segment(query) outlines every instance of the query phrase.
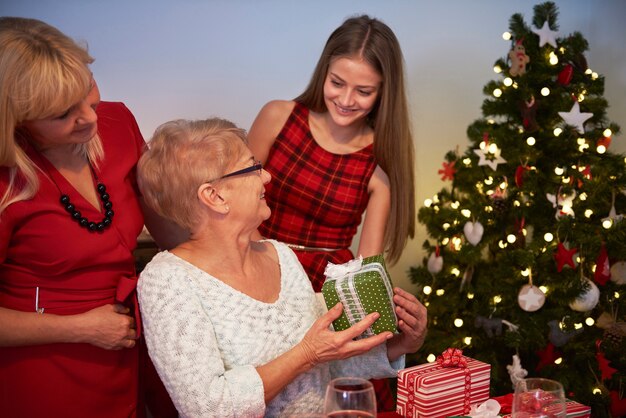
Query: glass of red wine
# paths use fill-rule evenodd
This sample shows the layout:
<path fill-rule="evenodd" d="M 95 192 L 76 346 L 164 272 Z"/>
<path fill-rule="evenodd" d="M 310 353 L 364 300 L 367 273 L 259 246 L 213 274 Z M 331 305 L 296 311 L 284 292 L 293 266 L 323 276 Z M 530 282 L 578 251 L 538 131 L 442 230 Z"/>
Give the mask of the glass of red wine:
<path fill-rule="evenodd" d="M 376 417 L 376 401 L 375 392 L 372 383 L 366 379 L 351 377 L 340 377 L 332 380 L 327 387 L 324 404 L 324 416 L 331 418 L 372 418 Z"/>

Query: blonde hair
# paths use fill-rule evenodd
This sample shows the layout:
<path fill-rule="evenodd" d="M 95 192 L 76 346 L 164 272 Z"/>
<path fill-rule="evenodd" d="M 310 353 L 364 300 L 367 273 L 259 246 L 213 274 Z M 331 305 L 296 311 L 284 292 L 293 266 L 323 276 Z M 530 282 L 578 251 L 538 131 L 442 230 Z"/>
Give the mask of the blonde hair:
<path fill-rule="evenodd" d="M 348 19 L 330 35 L 309 83 L 305 91 L 295 99 L 316 112 L 327 112 L 322 89 L 332 60 L 342 57 L 365 59 L 383 78 L 380 97 L 375 107 L 368 116 L 368 122 L 374 131 L 374 153 L 377 163 L 389 177 L 391 196 L 391 210 L 385 233 L 384 242 L 388 263 L 393 264 L 399 259 L 409 237 L 414 237 L 416 220 L 414 174 L 414 148 L 405 88 L 403 58 L 399 42 L 390 28 L 382 22 L 366 15 Z"/>
<path fill-rule="evenodd" d="M 192 230 L 198 220 L 198 204 L 197 191 L 200 185 L 225 174 L 227 169 L 242 156 L 243 148 L 238 144 L 247 143 L 245 131 L 228 120 L 217 118 L 196 121 L 178 120 L 167 122 L 158 127 L 148 144 L 149 148 L 141 157 L 138 164 L 138 184 L 146 204 L 157 213 L 188 230 Z"/>
<path fill-rule="evenodd" d="M 57 29 L 39 20 L 14 17 L 0 17 L 0 166 L 9 168 L 9 185 L 0 199 L 0 214 L 12 203 L 32 198 L 37 192 L 39 188 L 37 173 L 38 168 L 28 157 L 19 144 L 28 137 L 28 132 L 22 132 L 19 127 L 25 121 L 42 119 L 64 112 L 87 95 L 92 86 L 92 75 L 88 65 L 94 61 L 85 49 Z M 78 154 L 83 154 L 95 167 L 103 156 L 101 138 L 97 135 L 86 144 L 77 145 L 74 151 Z"/>

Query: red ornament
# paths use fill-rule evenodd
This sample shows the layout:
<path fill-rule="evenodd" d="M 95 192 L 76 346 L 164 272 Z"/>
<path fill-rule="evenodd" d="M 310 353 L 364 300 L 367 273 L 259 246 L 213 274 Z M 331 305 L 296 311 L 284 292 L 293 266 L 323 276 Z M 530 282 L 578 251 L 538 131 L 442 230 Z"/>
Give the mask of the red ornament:
<path fill-rule="evenodd" d="M 574 255 L 576 254 L 578 250 L 577 248 L 567 249 L 560 241 L 557 247 L 557 251 L 554 256 L 557 263 L 557 271 L 561 272 L 565 264 L 566 264 L 573 268 L 577 268 L 573 259 Z"/>
<path fill-rule="evenodd" d="M 540 359 L 535 369 L 538 373 L 544 367 L 553 363 L 557 359 L 562 356 L 561 355 L 558 350 L 557 351 L 555 347 L 550 341 L 544 349 L 536 352 Z"/>
<path fill-rule="evenodd" d="M 604 137 L 598 140 L 597 142 L 597 146 L 604 146 L 606 150 L 607 149 L 608 149 L 611 143 L 611 138 L 610 136 L 608 137 Z"/>
<path fill-rule="evenodd" d="M 441 176 L 441 180 L 443 181 L 450 180 L 454 181 L 454 176 L 456 173 L 455 165 L 456 161 L 446 162 L 445 161 L 441 164 L 443 168 L 438 170 L 438 174 L 442 175 Z"/>
<path fill-rule="evenodd" d="M 606 284 L 610 278 L 610 265 L 607 251 L 604 242 L 601 247 L 600 252 L 596 260 L 596 266 L 594 276 L 594 280 L 597 284 L 602 285 Z"/>
<path fill-rule="evenodd" d="M 604 356 L 601 350 L 601 340 L 596 340 L 596 359 L 598 363 L 598 366 L 601 372 L 601 381 L 610 379 L 617 370 L 609 366 L 609 362 Z"/>
<path fill-rule="evenodd" d="M 518 188 L 521 189 L 523 185 L 524 180 L 523 178 L 525 171 L 531 170 L 528 166 L 524 165 L 519 165 L 516 170 L 515 175 L 515 183 Z"/>
<path fill-rule="evenodd" d="M 571 64 L 567 64 L 559 74 L 557 79 L 558 83 L 564 86 L 566 86 L 570 84 L 573 74 L 573 67 Z"/>
<path fill-rule="evenodd" d="M 437 363 L 443 367 L 450 367 L 467 368 L 467 360 L 462 354 L 462 350 L 455 348 L 448 348 L 436 359 Z"/>

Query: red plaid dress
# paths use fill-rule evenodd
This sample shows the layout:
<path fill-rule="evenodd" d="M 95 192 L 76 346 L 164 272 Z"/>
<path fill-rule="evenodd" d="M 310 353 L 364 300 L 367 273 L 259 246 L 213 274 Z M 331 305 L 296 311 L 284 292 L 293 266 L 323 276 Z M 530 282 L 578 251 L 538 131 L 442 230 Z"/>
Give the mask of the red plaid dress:
<path fill-rule="evenodd" d="M 369 199 L 367 186 L 376 166 L 372 144 L 352 154 L 334 154 L 324 149 L 314 140 L 308 122 L 309 111 L 303 104 L 297 103 L 271 148 L 264 168 L 272 175 L 272 179 L 266 187 L 265 198 L 272 211 L 272 216 L 259 227 L 260 233 L 265 237 L 291 244 L 314 248 L 335 249 L 331 251 L 294 250 L 309 277 L 316 292 L 320 291 L 325 279 L 324 272 L 327 263 L 341 264 L 355 258 L 349 248 L 360 224 Z M 391 411 L 395 409 L 395 400 L 390 388 L 388 379 L 372 380 L 376 390 L 378 411 Z"/>
<path fill-rule="evenodd" d="M 272 176 L 272 180 L 266 187 L 265 198 L 272 211 L 272 216 L 259 227 L 260 233 L 265 237 L 296 245 L 315 248 L 334 249 L 330 251 L 294 250 L 310 278 L 315 291 L 319 292 L 325 279 L 324 272 L 327 263 L 341 264 L 355 258 L 349 248 L 360 224 L 369 199 L 367 186 L 376 166 L 372 144 L 352 154 L 334 154 L 320 147 L 312 136 L 308 122 L 309 110 L 301 104 L 297 103 L 271 148 L 264 167 Z"/>

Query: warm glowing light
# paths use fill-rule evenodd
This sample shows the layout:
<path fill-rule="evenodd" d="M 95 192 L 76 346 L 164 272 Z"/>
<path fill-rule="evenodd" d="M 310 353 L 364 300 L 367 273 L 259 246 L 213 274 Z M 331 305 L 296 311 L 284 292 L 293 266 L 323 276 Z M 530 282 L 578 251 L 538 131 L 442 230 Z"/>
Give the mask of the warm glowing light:
<path fill-rule="evenodd" d="M 425 199 L 424 204 L 425 207 L 430 207 L 433 203 L 434 202 L 430 199 Z"/>
<path fill-rule="evenodd" d="M 507 41 L 511 39 L 512 36 L 510 32 L 506 31 L 502 34 L 502 36 L 503 40 Z"/>
<path fill-rule="evenodd" d="M 556 167 L 554 170 L 555 174 L 560 176 L 561 175 L 565 172 L 564 168 L 560 167 Z"/>
<path fill-rule="evenodd" d="M 501 184 L 500 182 L 500 187 L 502 190 L 506 189 L 508 185 L 507 182 L 502 182 Z"/>
<path fill-rule="evenodd" d="M 604 154 L 607 150 L 605 146 L 603 145 L 598 145 L 596 149 L 597 153 L 600 154 Z"/>
<path fill-rule="evenodd" d="M 583 102 L 585 99 L 585 95 L 583 94 L 579 94 L 577 98 L 578 102 Z"/>
<path fill-rule="evenodd" d="M 606 219 L 602 221 L 602 224 L 603 228 L 608 229 L 610 229 L 613 224 L 613 223 L 612 219 Z"/>
<path fill-rule="evenodd" d="M 584 216 L 587 218 L 589 218 L 593 215 L 593 211 L 591 209 L 587 209 L 586 211 L 585 209 Z"/>
<path fill-rule="evenodd" d="M 485 212 L 489 213 L 493 212 L 493 207 L 491 206 L 485 206 L 484 208 Z"/>
<path fill-rule="evenodd" d="M 432 293 L 432 288 L 429 286 L 424 286 L 423 291 L 424 294 L 429 295 Z"/>
<path fill-rule="evenodd" d="M 621 298 L 620 297 L 620 293 L 616 291 L 614 293 L 614 297 L 617 299 Z"/>
<path fill-rule="evenodd" d="M 541 285 L 543 286 L 539 286 L 539 289 L 545 294 L 547 294 L 549 290 L 548 287 Z"/>
<path fill-rule="evenodd" d="M 493 183 L 493 177 L 490 176 L 484 180 L 484 183 L 487 185 L 492 185 Z"/>
<path fill-rule="evenodd" d="M 498 74 L 502 72 L 502 68 L 498 65 L 496 65 L 493 67 L 493 71 Z"/>
<path fill-rule="evenodd" d="M 507 77 L 503 80 L 503 84 L 508 87 L 512 85 L 513 84 L 513 80 L 509 77 Z"/>
<path fill-rule="evenodd" d="M 530 268 L 527 268 L 523 270 L 522 269 L 521 274 L 522 276 L 527 277 L 529 276 L 531 271 Z"/>
<path fill-rule="evenodd" d="M 457 237 L 453 237 L 452 240 L 452 245 L 453 245 L 455 250 L 460 250 L 462 243 L 462 242 L 461 238 Z"/>
<path fill-rule="evenodd" d="M 463 164 L 467 166 L 469 166 L 471 164 L 471 160 L 470 158 L 467 158 L 463 159 Z"/>
<path fill-rule="evenodd" d="M 458 318 L 454 320 L 454 325 L 458 328 L 462 327 L 463 325 L 463 320 L 459 318 Z"/>
<path fill-rule="evenodd" d="M 582 145 L 586 143 L 586 142 L 585 138 L 580 137 L 578 138 L 577 139 L 577 144 Z"/>
<path fill-rule="evenodd" d="M 543 87 L 540 92 L 543 97 L 544 95 L 544 97 L 549 95 L 550 93 L 550 89 L 547 87 Z"/>
<path fill-rule="evenodd" d="M 588 197 L 586 193 L 584 192 L 579 195 L 579 199 L 582 201 L 585 201 L 587 198 Z"/>
<path fill-rule="evenodd" d="M 560 357 L 556 359 L 555 358 L 554 363 L 558 365 L 562 363 L 562 357 Z"/>
<path fill-rule="evenodd" d="M 535 145 L 536 141 L 536 139 L 535 138 L 531 136 L 526 139 L 526 143 L 530 146 L 531 146 Z"/>
<path fill-rule="evenodd" d="M 470 292 L 471 293 L 467 293 L 467 297 L 468 299 L 472 299 L 474 298 L 474 294 Z"/>
<path fill-rule="evenodd" d="M 498 152 L 498 148 L 496 144 L 495 143 L 491 143 L 488 147 L 488 152 L 492 154 L 494 154 Z"/>
<path fill-rule="evenodd" d="M 444 289 L 439 289 L 436 291 L 436 295 L 439 296 L 440 296 L 444 295 L 445 291 Z"/>
<path fill-rule="evenodd" d="M 562 183 L 567 184 L 569 184 L 571 180 L 571 178 L 569 177 L 563 177 L 562 179 Z"/>
<path fill-rule="evenodd" d="M 470 218 L 471 214 L 471 211 L 468 209 L 462 209 L 461 212 L 462 215 L 467 218 Z"/>
<path fill-rule="evenodd" d="M 442 226 L 442 228 L 445 230 L 449 229 L 450 225 L 450 224 L 446 222 L 446 224 L 445 222 Z"/>
<path fill-rule="evenodd" d="M 502 249 L 506 248 L 507 246 L 507 244 L 502 240 L 500 240 L 498 244 L 498 246 Z"/>
<path fill-rule="evenodd" d="M 593 318 L 589 317 L 588 316 L 585 320 L 585 324 L 588 326 L 593 326 L 595 324 L 595 320 Z"/>
<path fill-rule="evenodd" d="M 553 234 L 548 232 L 544 235 L 544 240 L 547 242 L 551 242 L 554 238 Z"/>
<path fill-rule="evenodd" d="M 468 336 L 463 339 L 463 340 L 465 344 L 469 346 L 470 344 L 471 346 L 472 339 L 473 338 Z"/>
<path fill-rule="evenodd" d="M 511 244 L 515 243 L 516 239 L 517 239 L 515 235 L 511 234 L 510 233 L 507 237 L 507 242 Z"/>
<path fill-rule="evenodd" d="M 501 296 L 499 295 L 497 295 L 493 297 L 493 302 L 496 304 L 500 303 L 502 300 Z"/>
<path fill-rule="evenodd" d="M 460 206 L 460 203 L 457 201 L 450 203 L 451 208 L 456 209 Z"/>
<path fill-rule="evenodd" d="M 585 74 L 587 75 L 591 75 L 592 74 L 592 70 L 588 68 L 585 70 Z"/>
<path fill-rule="evenodd" d="M 559 136 L 560 136 L 563 131 L 561 128 L 555 128 L 553 132 L 554 136 L 558 137 Z"/>
<path fill-rule="evenodd" d="M 554 52 L 550 52 L 549 59 L 549 63 L 552 65 L 556 65 L 559 61 L 557 56 Z"/>
<path fill-rule="evenodd" d="M 603 136 L 608 138 L 612 136 L 612 132 L 611 129 L 608 128 L 603 131 Z"/>
<path fill-rule="evenodd" d="M 596 72 L 592 72 L 592 79 L 595 80 L 599 77 L 598 73 Z"/>
<path fill-rule="evenodd" d="M 454 267 L 450 270 L 450 272 L 451 274 L 457 277 L 459 277 L 460 273 L 460 270 L 458 268 Z"/>
<path fill-rule="evenodd" d="M 579 329 L 583 328 L 583 324 L 581 323 L 575 323 L 574 325 L 574 329 L 578 330 Z"/>
<path fill-rule="evenodd" d="M 444 246 L 448 244 L 449 243 L 449 239 L 450 238 L 446 237 L 442 240 L 442 245 L 444 245 Z"/>
<path fill-rule="evenodd" d="M 497 88 L 493 90 L 493 96 L 497 98 L 501 97 L 502 93 L 502 90 L 498 88 Z"/>
<path fill-rule="evenodd" d="M 600 388 L 596 387 L 592 390 L 592 392 L 594 395 L 598 395 L 602 393 L 602 390 Z"/>

